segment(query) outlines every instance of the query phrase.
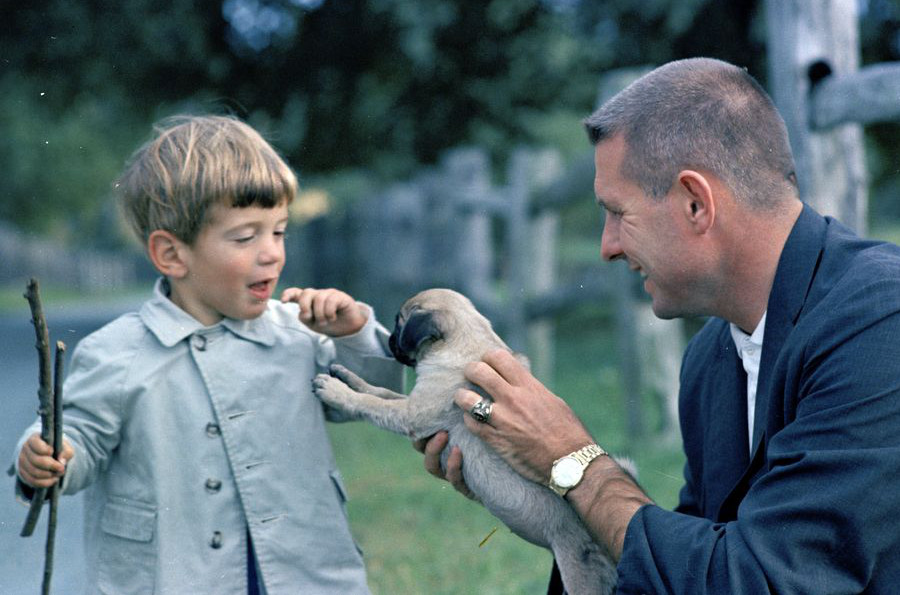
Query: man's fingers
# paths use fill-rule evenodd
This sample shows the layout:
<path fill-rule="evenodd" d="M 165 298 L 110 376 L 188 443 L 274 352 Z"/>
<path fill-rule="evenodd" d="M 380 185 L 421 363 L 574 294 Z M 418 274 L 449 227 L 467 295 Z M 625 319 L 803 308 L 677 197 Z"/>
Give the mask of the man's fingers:
<path fill-rule="evenodd" d="M 444 473 L 440 464 L 441 453 L 447 445 L 449 438 L 447 431 L 441 431 L 436 434 L 430 439 L 426 443 L 423 451 L 424 455 L 424 464 L 427 471 L 431 474 L 439 478 L 445 479 Z"/>
<path fill-rule="evenodd" d="M 447 464 L 446 479 L 455 489 L 466 497 L 472 500 L 478 501 L 477 497 L 469 488 L 464 479 L 462 471 L 462 466 L 463 462 L 461 449 L 455 445 L 451 450 L 447 460 Z"/>
<path fill-rule="evenodd" d="M 482 361 L 487 364 L 492 368 L 508 383 L 514 385 L 521 385 L 526 378 L 531 374 L 508 350 L 499 349 L 488 352 L 484 355 Z"/>
<path fill-rule="evenodd" d="M 466 417 L 470 417 L 470 411 L 474 405 L 484 399 L 481 395 L 473 391 L 462 388 L 456 391 L 454 398 L 455 403 L 466 413 Z"/>

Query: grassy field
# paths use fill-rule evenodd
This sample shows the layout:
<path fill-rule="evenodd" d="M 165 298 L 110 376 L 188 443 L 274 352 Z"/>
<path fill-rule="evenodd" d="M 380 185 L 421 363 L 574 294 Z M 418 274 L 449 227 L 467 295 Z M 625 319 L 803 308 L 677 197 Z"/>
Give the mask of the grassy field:
<path fill-rule="evenodd" d="M 504 594 L 545 593 L 551 562 L 551 554 L 518 538 L 479 505 L 468 500 L 424 471 L 420 454 L 413 450 L 408 440 L 361 422 L 330 426 L 337 456 L 350 495 L 349 512 L 354 533 L 364 552 L 371 586 L 376 594 L 406 593 L 451 594 L 463 593 Z M 638 465 L 641 484 L 660 505 L 670 508 L 675 504 L 681 483 L 682 454 L 679 446 L 651 440 L 640 446 L 631 444 L 624 432 L 624 407 L 618 384 L 611 321 L 600 312 L 584 312 L 567 317 L 558 327 L 558 364 L 552 388 L 572 405 L 602 446 L 616 453 L 631 456 Z"/>

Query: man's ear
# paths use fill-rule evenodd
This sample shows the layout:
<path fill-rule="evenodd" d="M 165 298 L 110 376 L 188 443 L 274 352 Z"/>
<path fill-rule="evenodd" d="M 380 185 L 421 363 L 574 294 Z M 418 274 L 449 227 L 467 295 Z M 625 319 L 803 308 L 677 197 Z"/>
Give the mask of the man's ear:
<path fill-rule="evenodd" d="M 177 279 L 184 277 L 187 273 L 188 269 L 184 260 L 186 245 L 170 232 L 163 230 L 155 230 L 149 235 L 147 246 L 149 258 L 157 270 L 166 277 Z"/>
<path fill-rule="evenodd" d="M 679 171 L 677 182 L 683 213 L 690 226 L 698 233 L 705 233 L 714 225 L 716 213 L 716 198 L 709 179 L 701 173 L 690 170 Z"/>

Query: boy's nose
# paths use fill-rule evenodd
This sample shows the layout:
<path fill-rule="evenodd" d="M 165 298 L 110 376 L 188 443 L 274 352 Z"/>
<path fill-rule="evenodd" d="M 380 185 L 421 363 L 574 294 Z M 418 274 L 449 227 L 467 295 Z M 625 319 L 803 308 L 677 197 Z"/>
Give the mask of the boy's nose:
<path fill-rule="evenodd" d="M 283 243 L 277 239 L 273 241 L 265 242 L 261 249 L 258 257 L 260 262 L 264 264 L 268 264 L 276 262 L 283 261 L 285 257 L 285 252 Z"/>

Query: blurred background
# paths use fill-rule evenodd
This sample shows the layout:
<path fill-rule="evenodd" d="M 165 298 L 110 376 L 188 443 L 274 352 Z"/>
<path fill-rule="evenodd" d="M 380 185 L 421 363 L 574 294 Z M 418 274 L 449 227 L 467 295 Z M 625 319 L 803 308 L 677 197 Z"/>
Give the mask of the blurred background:
<path fill-rule="evenodd" d="M 531 356 L 538 376 L 572 405 L 602 444 L 636 459 L 645 489 L 665 507 L 676 503 L 682 461 L 673 406 L 680 348 L 703 321 L 655 322 L 626 270 L 598 263 L 602 215 L 593 203 L 591 151 L 580 122 L 603 99 L 646 70 L 673 59 L 707 55 L 743 65 L 768 89 L 766 25 L 763 0 L 470 0 L 84 0 L 35 0 L 2 7 L 0 52 L 0 328 L 9 347 L 1 375 L 23 419 L 5 428 L 1 446 L 10 450 L 36 407 L 36 360 L 27 331 L 27 305 L 21 297 L 28 277 L 40 278 L 51 323 L 71 346 L 83 335 L 148 295 L 154 274 L 121 222 L 109 190 L 131 152 L 150 137 L 153 122 L 176 113 L 229 113 L 243 118 L 263 133 L 299 174 L 302 194 L 292 208 L 288 261 L 281 285 L 338 286 L 372 305 L 388 327 L 401 301 L 419 289 L 440 284 L 464 291 L 490 316 L 510 344 Z M 549 554 L 518 539 L 472 503 L 426 474 L 407 440 L 357 423 L 332 428 L 349 491 L 351 522 L 365 555 L 375 593 L 542 593 L 551 563 Z M 882 123 L 864 127 L 868 195 L 867 236 L 900 239 L 900 124 Z M 900 1 L 858 0 L 858 31 L 862 65 L 900 60 Z M 0 571 L 3 592 L 30 592 L 39 582 L 39 537 L 22 546 L 17 510 L 0 520 L 0 551 L 19 551 Z M 74 548 L 55 590 L 74 593 L 79 583 L 77 530 L 61 535 Z"/>

